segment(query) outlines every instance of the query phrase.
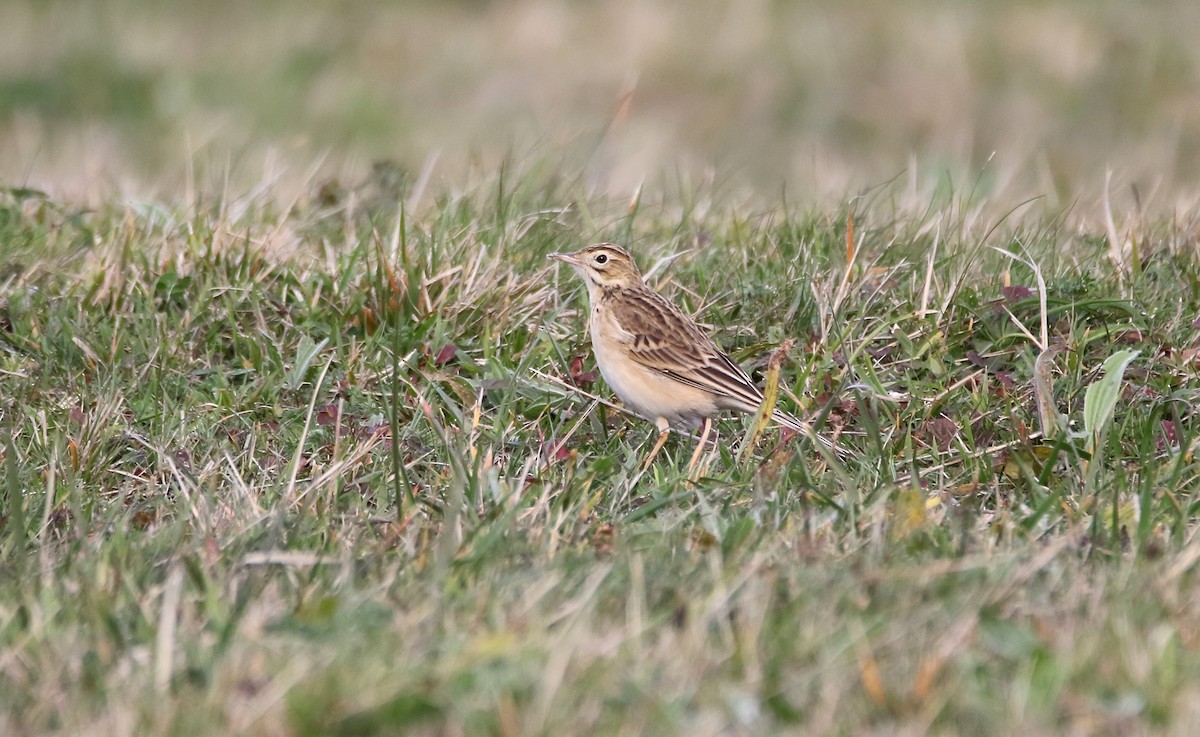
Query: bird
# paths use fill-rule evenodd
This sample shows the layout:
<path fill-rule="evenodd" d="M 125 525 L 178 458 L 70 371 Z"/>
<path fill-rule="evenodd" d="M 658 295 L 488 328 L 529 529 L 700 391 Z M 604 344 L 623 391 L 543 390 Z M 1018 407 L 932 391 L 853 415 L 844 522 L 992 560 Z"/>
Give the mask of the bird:
<path fill-rule="evenodd" d="M 764 395 L 741 366 L 731 359 L 699 325 L 668 299 L 649 288 L 628 251 L 614 243 L 596 243 L 571 253 L 553 253 L 547 257 L 573 267 L 585 280 L 590 304 L 588 323 L 595 360 L 606 383 L 632 412 L 654 423 L 660 434 L 642 469 L 646 470 L 662 448 L 672 427 L 694 429 L 702 426 L 700 441 L 688 466 L 695 466 L 711 428 L 712 418 L 724 409 L 754 414 L 764 401 Z M 812 426 L 775 407 L 770 416 L 778 424 L 812 437 Z"/>

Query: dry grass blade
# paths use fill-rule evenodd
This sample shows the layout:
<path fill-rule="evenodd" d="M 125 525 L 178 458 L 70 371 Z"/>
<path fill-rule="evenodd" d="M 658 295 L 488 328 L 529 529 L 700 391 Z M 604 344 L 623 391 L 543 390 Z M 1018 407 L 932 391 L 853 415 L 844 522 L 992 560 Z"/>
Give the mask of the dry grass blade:
<path fill-rule="evenodd" d="M 781 368 L 796 341 L 789 338 L 782 343 L 773 351 L 768 359 L 763 390 L 763 399 L 754 417 L 750 428 L 743 440 L 738 459 L 740 463 L 744 462 L 757 443 L 758 438 L 770 422 L 772 414 L 776 408 Z"/>

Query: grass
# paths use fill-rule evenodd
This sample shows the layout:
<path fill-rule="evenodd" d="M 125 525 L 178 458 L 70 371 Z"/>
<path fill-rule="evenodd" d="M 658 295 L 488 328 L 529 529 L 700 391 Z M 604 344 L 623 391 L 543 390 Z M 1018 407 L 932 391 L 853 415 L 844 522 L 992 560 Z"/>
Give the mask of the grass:
<path fill-rule="evenodd" d="M 701 186 L 677 200 L 615 202 L 517 165 L 502 177 L 413 212 L 394 206 L 375 179 L 320 188 L 283 210 L 268 196 L 188 208 L 112 206 L 88 212 L 30 190 L 8 190 L 0 204 L 0 365 L 4 498 L 0 574 L 0 726 L 6 734 L 461 734 L 728 733 L 1150 734 L 1187 732 L 1200 718 L 1195 582 L 1196 394 L 1200 269 L 1194 231 L 1119 222 L 1140 250 L 1138 269 L 1109 262 L 1110 239 L 1036 214 L 991 221 L 958 197 L 924 210 L 899 210 L 883 192 L 858 199 L 851 210 L 821 212 L 720 202 Z M 688 442 L 676 439 L 644 478 L 635 475 L 654 428 L 591 399 L 610 395 L 591 375 L 580 284 L 547 264 L 544 254 L 604 237 L 630 243 L 655 284 L 711 326 L 716 338 L 749 367 L 789 336 L 800 341 L 784 368 L 784 386 L 847 454 L 838 461 L 770 431 L 738 462 L 744 420 L 723 421 L 721 450 L 700 479 L 687 478 Z M 1108 379 L 1115 412 L 1097 414 L 1101 364 L 1120 350 L 1139 351 L 1125 373 Z M 1035 377 L 1042 356 L 1043 406 L 1074 424 L 1043 439 Z"/>
<path fill-rule="evenodd" d="M 1200 346 L 1196 8 L 1189 0 L 849 4 L 692 2 L 687 13 L 658 0 L 596 6 L 536 0 L 508 3 L 150 3 L 107 0 L 82 7 L 11 2 L 0 25 L 0 735 L 771 734 L 1192 735 L 1200 724 L 1200 652 L 1197 424 Z M 637 473 L 656 431 L 615 406 L 590 357 L 583 285 L 544 256 L 605 238 L 628 245 L 656 287 L 692 313 L 760 381 L 778 346 L 797 341 L 782 366 L 779 400 L 837 443 L 839 457 L 732 416 L 719 423 L 720 445 L 701 474 L 688 475 L 689 441 L 675 437 L 646 475 Z"/>

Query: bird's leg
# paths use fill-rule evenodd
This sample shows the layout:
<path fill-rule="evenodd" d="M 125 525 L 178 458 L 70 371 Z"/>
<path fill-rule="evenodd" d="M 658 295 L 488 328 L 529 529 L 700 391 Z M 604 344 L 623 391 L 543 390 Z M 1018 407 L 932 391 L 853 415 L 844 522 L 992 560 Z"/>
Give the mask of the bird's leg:
<path fill-rule="evenodd" d="M 660 432 L 659 436 L 649 455 L 643 465 L 641 471 L 645 474 L 654 459 L 661 450 L 669 435 L 669 423 L 665 418 L 661 417 L 656 420 L 656 424 Z"/>
<path fill-rule="evenodd" d="M 720 449 L 720 443 L 719 432 L 714 423 L 710 447 L 701 462 L 701 469 L 706 473 L 719 453 Z"/>
<path fill-rule="evenodd" d="M 688 464 L 688 469 L 689 477 L 691 476 L 701 458 L 703 457 L 706 443 L 710 432 L 712 428 L 712 418 L 705 417 L 702 423 L 702 431 L 699 440 Z"/>

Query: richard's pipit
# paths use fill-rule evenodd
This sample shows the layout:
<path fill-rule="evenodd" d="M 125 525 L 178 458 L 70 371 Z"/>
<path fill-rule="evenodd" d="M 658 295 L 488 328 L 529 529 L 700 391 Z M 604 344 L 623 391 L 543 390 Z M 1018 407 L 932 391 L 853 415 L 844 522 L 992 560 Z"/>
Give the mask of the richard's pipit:
<path fill-rule="evenodd" d="M 723 410 L 756 413 L 764 396 L 745 371 L 716 345 L 690 317 L 646 285 L 629 253 L 613 243 L 591 245 L 569 254 L 557 253 L 549 257 L 573 266 L 583 276 L 588 289 L 590 305 L 589 327 L 596 361 L 604 379 L 623 402 L 636 413 L 654 422 L 661 433 L 643 468 L 647 467 L 663 446 L 672 426 L 695 428 L 703 425 L 700 444 L 691 459 L 694 466 L 710 430 L 712 416 Z M 771 417 L 780 424 L 811 436 L 812 429 L 804 422 L 776 408 Z"/>

